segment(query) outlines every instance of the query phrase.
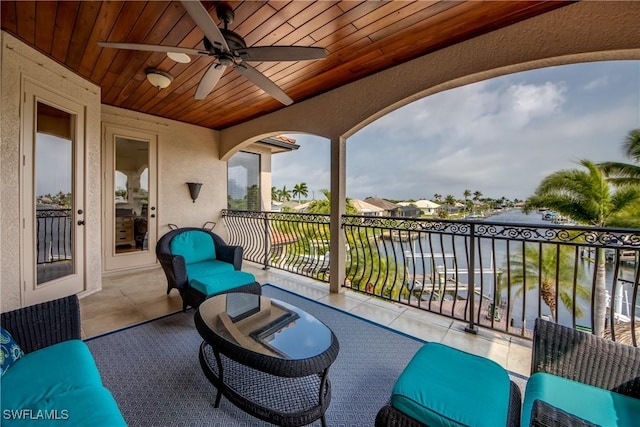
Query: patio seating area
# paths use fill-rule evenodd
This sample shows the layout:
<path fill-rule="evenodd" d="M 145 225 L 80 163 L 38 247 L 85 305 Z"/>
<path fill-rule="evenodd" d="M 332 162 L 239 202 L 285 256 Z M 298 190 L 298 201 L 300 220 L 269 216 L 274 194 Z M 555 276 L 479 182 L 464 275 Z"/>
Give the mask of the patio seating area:
<path fill-rule="evenodd" d="M 244 261 L 243 270 L 254 275 L 257 281 L 262 284 L 269 283 L 307 298 L 317 301 L 417 338 L 446 345 L 491 359 L 510 371 L 525 376 L 529 376 L 531 359 L 531 342 L 515 337 L 480 329 L 477 335 L 464 332 L 465 324 L 440 316 L 345 289 L 341 294 L 330 294 L 328 284 L 275 269 L 263 270 L 259 264 Z M 144 271 L 107 276 L 103 279 L 103 290 L 81 300 L 82 336 L 88 338 L 182 310 L 182 300 L 176 290 L 166 296 L 166 279 L 161 268 Z"/>
<path fill-rule="evenodd" d="M 384 406 L 376 419 L 376 425 L 417 425 L 415 419 L 428 419 L 427 425 L 440 425 L 447 420 L 459 420 L 465 425 L 495 425 L 496 419 L 507 420 L 507 425 L 563 426 L 568 425 L 634 425 L 634 419 L 640 408 L 640 398 L 638 385 L 640 368 L 640 349 L 605 339 L 541 319 L 536 321 L 532 350 L 522 343 L 481 332 L 477 335 L 462 333 L 464 326 L 453 322 L 447 326 L 433 314 L 411 313 L 411 307 L 397 307 L 386 301 L 377 302 L 347 290 L 339 295 L 326 293 L 326 285 L 308 279 L 301 280 L 287 273 L 266 271 L 250 264 L 245 267 L 264 282 L 278 283 L 285 290 L 383 325 L 391 329 L 429 341 L 415 355 L 398 378 L 391 397 L 391 405 Z M 104 333 L 140 322 L 125 320 L 124 312 L 155 306 L 155 317 L 180 310 L 173 295 L 168 296 L 154 291 L 152 287 L 163 290 L 163 278 L 157 268 L 149 271 L 111 277 L 109 289 L 83 299 L 82 306 L 84 321 L 78 326 L 78 302 L 75 296 L 66 298 L 62 303 L 75 303 L 75 317 L 60 309 L 63 318 L 76 319 L 71 338 L 88 338 L 95 333 L 90 331 L 92 322 L 106 323 Z M 12 321 L 12 312 L 3 314 L 3 325 L 15 331 L 26 352 L 30 350 L 30 340 L 25 341 L 19 331 L 28 330 Z M 140 288 L 135 285 L 140 285 L 155 294 L 153 300 L 140 298 Z M 521 380 L 519 386 L 513 380 L 514 373 L 522 375 Z M 168 302 L 163 313 L 159 302 L 164 297 Z M 523 363 L 518 363 L 518 355 L 529 355 Z M 442 367 L 437 371 L 425 369 L 425 365 Z M 488 388 L 495 392 L 485 395 L 481 391 Z M 465 386 L 471 378 L 475 378 L 473 385 Z M 450 364 L 456 366 L 456 370 L 446 369 Z M 139 315 L 150 317 L 150 311 Z M 36 326 L 43 322 L 34 318 Z M 486 402 L 477 399 L 481 396 L 486 397 Z M 12 375 L 21 370 L 13 368 Z M 584 401 L 594 402 L 586 407 Z M 51 321 L 57 325 L 55 315 Z M 436 343 L 438 333 L 443 334 Z M 120 419 L 117 411 L 111 411 Z"/>

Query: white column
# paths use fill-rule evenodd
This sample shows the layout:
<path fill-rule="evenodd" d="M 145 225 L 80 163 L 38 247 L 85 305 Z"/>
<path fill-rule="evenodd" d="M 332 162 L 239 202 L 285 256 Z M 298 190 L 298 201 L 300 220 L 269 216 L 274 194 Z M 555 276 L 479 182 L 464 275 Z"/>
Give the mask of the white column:
<path fill-rule="evenodd" d="M 340 293 L 345 279 L 346 243 L 345 235 L 341 227 L 341 217 L 346 211 L 346 139 L 339 137 L 332 137 L 331 142 L 331 160 L 330 164 L 331 182 L 330 186 L 331 198 L 330 221 L 330 234 L 331 238 L 330 249 L 330 293 Z"/>

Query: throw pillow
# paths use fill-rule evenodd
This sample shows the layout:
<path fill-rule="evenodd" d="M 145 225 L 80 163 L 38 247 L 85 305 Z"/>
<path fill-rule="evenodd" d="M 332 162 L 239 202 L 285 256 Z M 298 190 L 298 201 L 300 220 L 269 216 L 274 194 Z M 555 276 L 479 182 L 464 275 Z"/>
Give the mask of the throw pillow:
<path fill-rule="evenodd" d="M 23 351 L 15 341 L 9 332 L 4 329 L 5 328 L 0 327 L 0 371 L 3 376 L 13 363 L 14 363 L 24 355 Z"/>

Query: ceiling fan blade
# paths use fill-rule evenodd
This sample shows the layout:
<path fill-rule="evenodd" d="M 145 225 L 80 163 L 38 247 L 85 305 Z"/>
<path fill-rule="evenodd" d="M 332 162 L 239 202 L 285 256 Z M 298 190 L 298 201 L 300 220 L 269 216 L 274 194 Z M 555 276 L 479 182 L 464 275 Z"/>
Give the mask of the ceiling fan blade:
<path fill-rule="evenodd" d="M 189 55 L 207 55 L 208 52 L 195 49 L 177 47 L 158 45 L 145 44 L 127 43 L 98 42 L 99 46 L 107 48 L 111 48 L 135 50 L 147 51 L 156 52 L 168 52 L 183 53 Z"/>
<path fill-rule="evenodd" d="M 215 63 L 213 63 L 205 73 L 202 78 L 196 91 L 195 98 L 199 100 L 203 99 L 211 92 L 218 82 L 222 76 L 226 68 L 225 66 Z"/>
<path fill-rule="evenodd" d="M 264 75 L 254 68 L 247 64 L 239 64 L 235 69 L 246 78 L 271 96 L 287 106 L 292 104 L 293 100 L 279 87 Z"/>
<path fill-rule="evenodd" d="M 239 51 L 240 56 L 246 61 L 297 61 L 308 60 L 325 59 L 326 55 L 325 48 L 296 46 L 263 46 L 259 47 L 251 47 L 243 49 Z"/>
<path fill-rule="evenodd" d="M 209 41 L 214 44 L 217 44 L 225 50 L 229 50 L 227 43 L 222 34 L 204 6 L 198 1 L 180 0 L 183 6 L 187 12 Z"/>

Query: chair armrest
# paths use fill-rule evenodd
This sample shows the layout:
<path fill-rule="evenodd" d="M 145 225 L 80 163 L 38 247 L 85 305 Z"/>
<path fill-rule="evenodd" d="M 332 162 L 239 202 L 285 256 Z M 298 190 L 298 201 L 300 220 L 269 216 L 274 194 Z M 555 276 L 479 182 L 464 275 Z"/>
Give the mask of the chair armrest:
<path fill-rule="evenodd" d="M 640 348 L 619 343 L 584 332 L 541 319 L 536 318 L 532 356 L 532 374 L 538 372 L 544 372 L 637 398 L 640 398 Z"/>
<path fill-rule="evenodd" d="M 179 255 L 163 254 L 157 254 L 157 258 L 164 270 L 168 281 L 171 286 L 180 289 L 187 285 L 188 279 L 185 260 L 183 256 Z"/>
<path fill-rule="evenodd" d="M 81 339 L 79 300 L 76 295 L 66 297 L 18 309 L 1 314 L 1 322 L 3 327 L 8 330 L 24 352 L 29 353 L 42 348 L 61 342 L 73 339 Z"/>
<path fill-rule="evenodd" d="M 236 246 L 216 244 L 216 257 L 218 260 L 226 262 L 234 265 L 234 270 L 241 270 L 243 257 L 243 248 L 240 246 Z"/>
<path fill-rule="evenodd" d="M 543 401 L 536 399 L 534 402 L 529 427 L 561 427 L 565 426 L 578 427 L 598 427 L 598 426 L 588 421 L 573 415 L 555 407 Z"/>

